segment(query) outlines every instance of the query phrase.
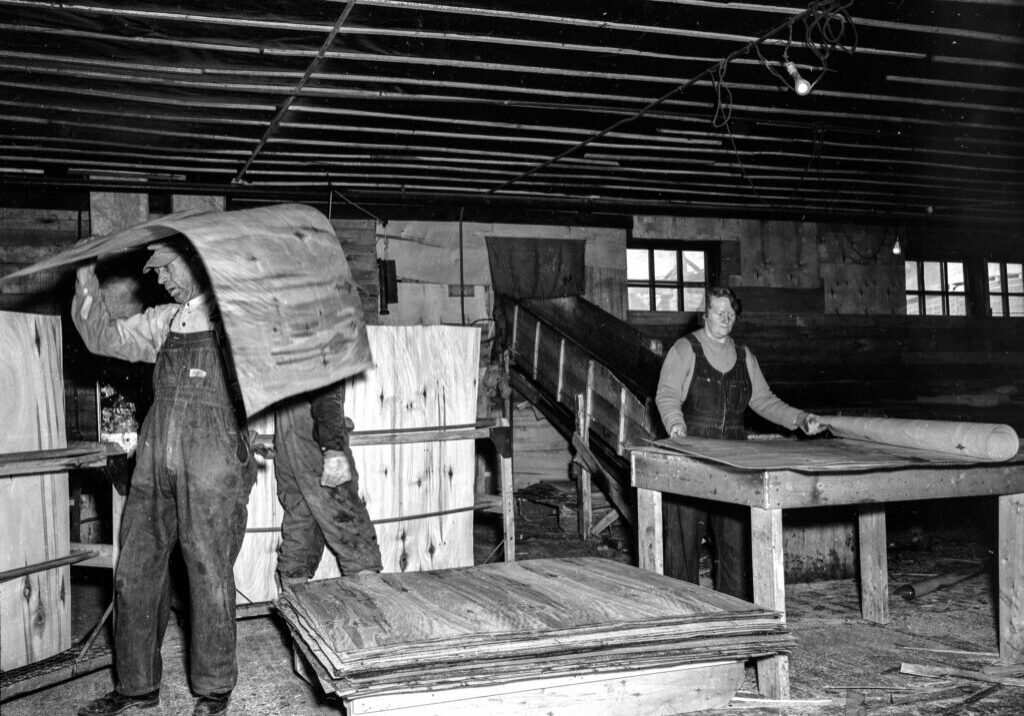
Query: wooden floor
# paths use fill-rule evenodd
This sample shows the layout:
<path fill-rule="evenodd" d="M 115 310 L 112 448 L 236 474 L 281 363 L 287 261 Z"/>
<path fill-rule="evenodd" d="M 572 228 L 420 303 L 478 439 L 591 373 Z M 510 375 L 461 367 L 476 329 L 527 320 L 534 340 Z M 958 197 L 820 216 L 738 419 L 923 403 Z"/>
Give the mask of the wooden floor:
<path fill-rule="evenodd" d="M 789 621 L 798 643 L 791 657 L 792 703 L 772 706 L 758 700 L 752 668 L 748 666 L 746 682 L 728 708 L 704 714 L 799 715 L 906 714 L 910 716 L 945 714 L 1024 714 L 1024 687 L 1000 686 L 973 703 L 965 701 L 993 685 L 961 677 L 929 678 L 900 673 L 901 664 L 933 665 L 978 672 L 995 661 L 997 630 L 991 584 L 983 575 L 908 602 L 894 594 L 900 584 L 958 569 L 987 557 L 989 546 L 984 518 L 986 506 L 980 504 L 978 524 L 926 530 L 919 540 L 894 527 L 889 539 L 897 544 L 889 552 L 892 622 L 885 627 L 861 621 L 855 580 L 794 584 L 787 588 Z M 240 676 L 231 711 L 235 716 L 300 716 L 341 713 L 340 703 L 327 701 L 293 673 L 290 649 L 282 627 L 274 618 L 262 617 L 238 622 Z M 34 716 L 38 714 L 73 714 L 81 704 L 111 688 L 109 669 L 0 704 L 2 716 Z M 581 543 L 566 533 L 547 532 L 539 522 L 526 523 L 519 553 L 525 557 L 599 555 L 626 561 L 629 555 L 606 546 Z M 193 700 L 185 683 L 181 628 L 172 622 L 164 649 L 165 677 L 160 707 L 144 712 L 153 716 L 190 713 Z M 494 546 L 486 544 L 487 532 L 478 532 L 478 554 L 485 558 Z"/>

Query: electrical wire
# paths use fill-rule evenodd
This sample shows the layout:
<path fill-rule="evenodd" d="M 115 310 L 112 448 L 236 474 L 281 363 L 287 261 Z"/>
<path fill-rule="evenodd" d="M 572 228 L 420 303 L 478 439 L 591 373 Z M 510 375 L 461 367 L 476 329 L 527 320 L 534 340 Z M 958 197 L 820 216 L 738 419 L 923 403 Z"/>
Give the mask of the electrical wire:
<path fill-rule="evenodd" d="M 494 194 L 569 156 L 577 154 L 587 146 L 619 128 L 638 120 L 668 100 L 676 96 L 703 79 L 711 78 L 732 60 L 748 54 L 754 48 L 763 64 L 774 74 L 779 75 L 760 51 L 760 46 L 782 32 L 788 30 L 790 37 L 786 44 L 787 52 L 792 43 L 792 28 L 795 22 L 803 22 L 806 31 L 804 43 L 812 43 L 811 48 L 824 65 L 831 52 L 842 46 L 841 40 L 846 28 L 853 26 L 848 10 L 854 0 L 816 0 L 809 4 L 808 8 L 726 56 L 690 79 L 650 102 L 629 116 L 623 118 L 592 134 L 566 150 L 499 184 L 486 190 L 486 194 Z M 716 107 L 716 118 L 720 108 Z M 817 48 L 813 43 L 821 43 Z M 784 85 L 790 86 L 784 79 Z"/>
<path fill-rule="evenodd" d="M 732 93 L 725 81 L 725 75 L 728 68 L 728 63 L 724 61 L 719 64 L 716 72 L 711 74 L 711 81 L 716 94 L 716 101 L 712 124 L 717 129 L 725 129 L 731 150 L 734 157 L 741 176 L 750 187 L 757 201 L 767 204 L 759 193 L 755 184 L 747 173 L 731 130 L 730 122 L 732 110 Z"/>

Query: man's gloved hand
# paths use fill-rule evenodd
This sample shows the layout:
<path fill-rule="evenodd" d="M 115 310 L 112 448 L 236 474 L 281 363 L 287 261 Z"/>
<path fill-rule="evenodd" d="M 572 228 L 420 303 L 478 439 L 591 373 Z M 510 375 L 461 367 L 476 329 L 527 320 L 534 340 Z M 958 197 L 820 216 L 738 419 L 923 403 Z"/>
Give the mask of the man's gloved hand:
<path fill-rule="evenodd" d="M 670 437 L 685 437 L 687 433 L 685 424 L 678 424 L 673 426 L 670 432 Z"/>
<path fill-rule="evenodd" d="M 321 486 L 329 488 L 334 487 L 338 487 L 352 480 L 353 476 L 353 472 L 347 456 L 344 451 L 328 450 L 324 454 L 324 464 L 321 479 Z"/>
<path fill-rule="evenodd" d="M 266 460 L 270 460 L 276 458 L 276 451 L 274 443 L 265 439 L 261 439 L 261 436 L 255 431 L 249 430 L 249 440 L 255 454 Z"/>
<path fill-rule="evenodd" d="M 803 412 L 798 418 L 797 425 L 806 435 L 815 435 L 823 431 L 827 428 L 821 421 L 820 417 L 815 414 Z"/>

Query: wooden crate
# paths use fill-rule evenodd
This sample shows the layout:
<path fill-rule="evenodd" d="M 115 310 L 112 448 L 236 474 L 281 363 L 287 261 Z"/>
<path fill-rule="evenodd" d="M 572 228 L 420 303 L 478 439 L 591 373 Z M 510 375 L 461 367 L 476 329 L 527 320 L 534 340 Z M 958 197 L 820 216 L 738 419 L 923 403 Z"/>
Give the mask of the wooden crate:
<path fill-rule="evenodd" d="M 0 453 L 66 448 L 61 350 L 61 325 L 58 317 L 0 312 L 0 392 L 4 399 L 4 415 L 0 435 Z M 53 656 L 71 647 L 69 567 L 64 566 L 36 572 L 0 583 L 0 670 L 5 671 Z M 9 476 L 0 479 L 0 571 L 37 564 L 70 555 L 70 529 L 67 473 Z"/>

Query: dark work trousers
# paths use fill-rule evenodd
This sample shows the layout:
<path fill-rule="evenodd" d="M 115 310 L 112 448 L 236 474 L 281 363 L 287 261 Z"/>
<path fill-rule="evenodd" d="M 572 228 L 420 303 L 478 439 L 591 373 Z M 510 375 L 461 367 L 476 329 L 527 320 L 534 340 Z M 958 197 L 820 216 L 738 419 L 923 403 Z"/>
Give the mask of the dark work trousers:
<path fill-rule="evenodd" d="M 311 578 L 315 572 L 326 544 L 335 556 L 342 574 L 349 575 L 365 570 L 381 571 L 381 558 L 376 533 L 364 503 L 358 493 L 358 482 L 355 478 L 337 488 L 325 488 L 320 483 L 323 466 L 322 449 L 313 437 L 313 421 L 310 402 L 301 397 L 279 408 L 275 417 L 275 472 L 279 500 L 283 507 L 282 540 L 278 552 L 277 572 L 284 578 Z M 354 476 L 355 468 L 350 451 L 346 448 L 346 455 Z"/>
<path fill-rule="evenodd" d="M 123 516 L 120 538 L 121 550 L 115 575 L 115 648 L 118 690 L 125 695 L 140 695 L 160 687 L 162 671 L 161 645 L 170 612 L 168 557 L 179 541 L 188 575 L 191 614 L 189 671 L 193 691 L 200 696 L 230 692 L 236 683 L 235 590 L 233 568 L 245 531 L 248 497 L 257 472 L 229 394 L 214 332 L 183 334 L 171 333 L 159 352 L 154 371 L 154 401 L 141 430 L 136 465 Z"/>
<path fill-rule="evenodd" d="M 700 534 L 699 523 L 703 521 L 709 527 L 716 559 L 714 573 L 715 589 L 749 601 L 753 599 L 749 511 L 747 507 L 674 496 L 663 502 L 665 569 L 667 575 L 697 583 L 699 579 Z M 688 336 L 696 358 L 693 377 L 686 398 L 681 406 L 689 436 L 702 438 L 746 440 L 743 417 L 752 392 L 744 346 L 736 345 L 737 363 L 725 374 L 710 365 L 697 338 Z"/>

